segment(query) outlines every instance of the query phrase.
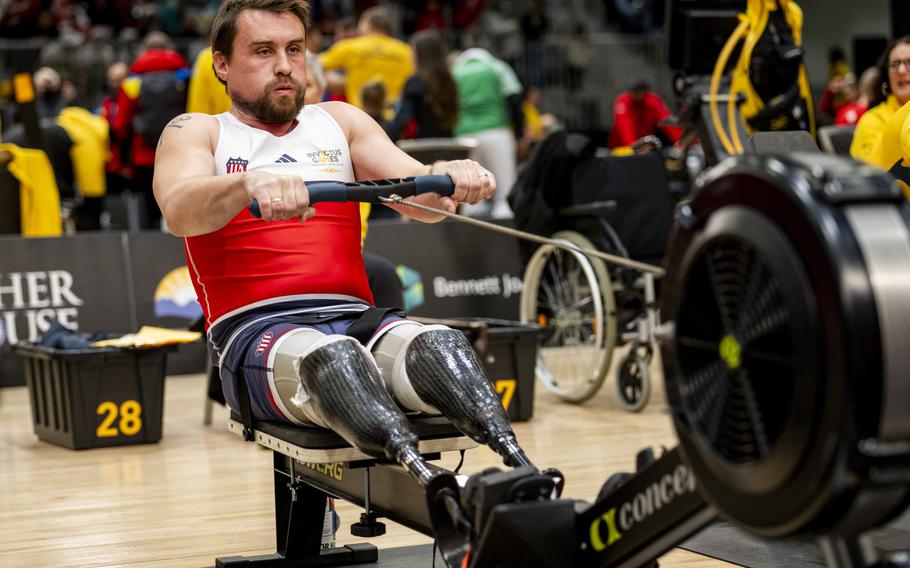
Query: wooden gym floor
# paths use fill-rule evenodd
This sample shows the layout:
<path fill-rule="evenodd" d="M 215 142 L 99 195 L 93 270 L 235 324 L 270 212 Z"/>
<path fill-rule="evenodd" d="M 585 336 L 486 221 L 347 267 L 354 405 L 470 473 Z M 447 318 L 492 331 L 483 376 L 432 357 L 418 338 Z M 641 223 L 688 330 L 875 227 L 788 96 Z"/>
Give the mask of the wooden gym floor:
<path fill-rule="evenodd" d="M 213 425 L 202 426 L 205 377 L 201 375 L 173 376 L 167 379 L 163 437 L 160 444 L 74 451 L 37 440 L 32 429 L 26 388 L 0 389 L 0 567 L 85 567 L 200 568 L 213 565 L 217 556 L 264 554 L 274 552 L 271 454 L 226 431 L 227 411 L 217 406 Z M 520 441 L 537 465 L 558 467 L 568 476 L 564 496 L 591 501 L 610 474 L 634 469 L 634 454 L 645 445 L 671 447 L 675 442 L 659 379 L 654 387 L 651 403 L 639 415 L 621 411 L 613 393 L 613 383 L 609 379 L 599 394 L 583 406 L 566 405 L 537 387 L 534 419 L 514 425 Z M 430 539 L 387 521 L 388 534 L 369 541 L 383 548 L 429 543 Z M 695 568 L 728 564 L 677 549 L 661 559 L 661 566 Z M 468 451 L 462 472 L 469 473 L 502 464 L 496 455 L 485 448 Z M 360 510 L 343 502 L 339 507 L 342 523 L 337 539 L 340 544 L 365 541 L 351 536 L 348 526 L 358 518 Z M 454 468 L 456 459 L 445 457 L 441 465 Z"/>

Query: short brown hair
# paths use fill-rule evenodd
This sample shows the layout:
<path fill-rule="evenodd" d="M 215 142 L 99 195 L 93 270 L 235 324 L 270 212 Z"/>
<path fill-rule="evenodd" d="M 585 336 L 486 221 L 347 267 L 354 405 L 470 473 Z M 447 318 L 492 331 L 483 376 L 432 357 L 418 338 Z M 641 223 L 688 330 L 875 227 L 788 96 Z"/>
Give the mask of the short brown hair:
<path fill-rule="evenodd" d="M 375 6 L 364 11 L 361 17 L 360 21 L 368 24 L 373 31 L 379 33 L 387 35 L 391 35 L 392 31 L 391 19 L 388 10 L 382 6 Z"/>
<path fill-rule="evenodd" d="M 298 17 L 306 30 L 309 26 L 310 12 L 309 2 L 305 0 L 227 0 L 221 4 L 213 23 L 211 35 L 212 52 L 220 52 L 229 60 L 232 53 L 233 43 L 237 34 L 237 26 L 236 22 L 241 13 L 246 10 L 259 10 L 276 13 L 290 12 Z"/>

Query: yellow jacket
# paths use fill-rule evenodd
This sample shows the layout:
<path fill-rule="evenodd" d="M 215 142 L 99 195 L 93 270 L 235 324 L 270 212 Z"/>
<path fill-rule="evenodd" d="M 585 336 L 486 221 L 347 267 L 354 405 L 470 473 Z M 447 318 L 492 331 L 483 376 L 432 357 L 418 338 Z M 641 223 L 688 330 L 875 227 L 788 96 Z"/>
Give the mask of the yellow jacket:
<path fill-rule="evenodd" d="M 411 47 L 406 43 L 394 38 L 380 34 L 371 34 L 337 42 L 329 49 L 320 55 L 320 62 L 326 71 L 333 70 L 344 71 L 346 75 L 345 92 L 348 102 L 362 109 L 361 92 L 364 85 L 374 80 L 379 80 L 384 84 L 387 94 L 387 103 L 395 101 L 399 98 L 405 82 L 414 73 Z"/>
<path fill-rule="evenodd" d="M 232 103 L 223 84 L 219 81 L 213 70 L 213 57 L 211 47 L 206 47 L 198 55 L 194 63 L 187 95 L 187 112 L 197 112 L 215 115 L 225 112 L 231 107 Z"/>
<path fill-rule="evenodd" d="M 885 131 L 887 124 L 901 107 L 896 98 L 892 94 L 886 101 L 870 109 L 864 113 L 857 124 L 851 144 L 850 153 L 853 158 L 870 163 L 875 164 L 873 153 Z"/>
<path fill-rule="evenodd" d="M 907 103 L 891 116 L 885 124 L 879 139 L 870 155 L 869 162 L 889 172 L 894 176 L 905 195 L 910 199 L 910 148 L 910 103 Z"/>
<path fill-rule="evenodd" d="M 61 110 L 56 121 L 66 132 L 73 144 L 70 151 L 76 184 L 79 192 L 86 197 L 100 197 L 106 194 L 105 165 L 109 158 L 109 124 L 103 117 L 95 115 L 80 107 L 68 107 Z"/>
<path fill-rule="evenodd" d="M 24 237 L 50 237 L 62 235 L 62 224 L 59 195 L 52 167 L 44 151 L 24 148 L 11 144 L 0 144 L 0 150 L 12 153 L 12 160 L 8 165 L 8 171 L 20 182 L 20 212 L 21 232 Z"/>

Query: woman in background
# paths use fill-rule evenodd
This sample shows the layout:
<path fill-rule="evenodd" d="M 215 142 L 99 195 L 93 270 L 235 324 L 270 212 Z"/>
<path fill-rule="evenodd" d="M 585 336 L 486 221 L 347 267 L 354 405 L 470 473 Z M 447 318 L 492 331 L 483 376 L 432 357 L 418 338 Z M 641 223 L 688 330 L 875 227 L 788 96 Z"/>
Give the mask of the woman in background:
<path fill-rule="evenodd" d="M 880 77 L 884 80 L 876 94 L 876 98 L 870 103 L 868 111 L 863 114 L 858 123 L 850 149 L 850 153 L 854 158 L 871 163 L 875 162 L 872 155 L 885 130 L 887 124 L 902 106 L 910 100 L 910 36 L 904 36 L 894 41 L 886 50 L 879 64 Z"/>
<path fill-rule="evenodd" d="M 446 52 L 440 36 L 434 30 L 424 30 L 413 35 L 411 42 L 414 54 L 416 73 L 406 81 L 396 115 L 386 128 L 391 139 L 396 140 L 406 135 L 410 138 L 424 138 L 451 137 L 458 113 L 458 95 L 456 85 L 446 63 Z"/>

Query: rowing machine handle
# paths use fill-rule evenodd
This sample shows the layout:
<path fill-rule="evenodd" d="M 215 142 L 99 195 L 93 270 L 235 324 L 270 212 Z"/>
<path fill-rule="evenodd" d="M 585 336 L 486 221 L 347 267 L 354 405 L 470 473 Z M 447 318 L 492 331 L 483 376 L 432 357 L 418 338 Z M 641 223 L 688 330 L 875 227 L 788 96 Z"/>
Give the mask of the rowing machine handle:
<path fill-rule="evenodd" d="M 405 178 L 373 180 L 349 183 L 333 181 L 316 181 L 306 182 L 311 204 L 322 202 L 346 202 L 353 201 L 358 202 L 381 203 L 379 196 L 388 197 L 394 194 L 406 197 L 428 193 L 435 193 L 441 196 L 451 196 L 454 191 L 454 184 L 448 175 L 423 175 Z M 254 199 L 249 206 L 249 211 L 254 217 L 261 218 L 261 213 L 258 201 Z"/>

